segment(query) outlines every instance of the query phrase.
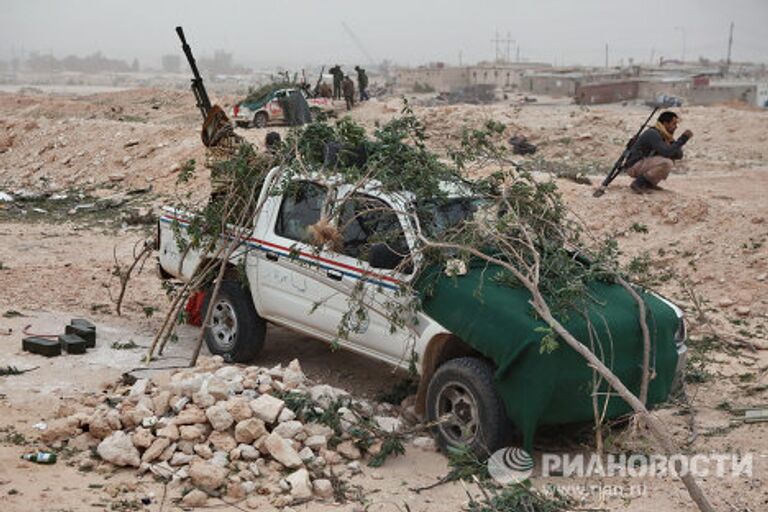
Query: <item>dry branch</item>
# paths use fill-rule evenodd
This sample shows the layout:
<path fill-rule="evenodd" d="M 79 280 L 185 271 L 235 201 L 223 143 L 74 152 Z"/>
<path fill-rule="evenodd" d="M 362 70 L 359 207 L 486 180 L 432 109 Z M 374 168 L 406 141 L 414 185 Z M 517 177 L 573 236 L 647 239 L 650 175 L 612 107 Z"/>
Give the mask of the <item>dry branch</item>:
<path fill-rule="evenodd" d="M 643 350 L 642 371 L 641 384 L 639 398 L 643 404 L 647 404 L 648 391 L 650 378 L 651 378 L 649 364 L 650 366 L 650 337 L 646 317 L 646 310 L 645 303 L 641 296 L 636 292 L 632 286 L 623 279 L 617 276 L 616 280 L 633 298 L 636 302 L 638 306 L 639 316 L 639 321 L 643 338 Z"/>
<path fill-rule="evenodd" d="M 115 263 L 114 274 L 120 279 L 120 291 L 116 301 L 116 314 L 121 317 L 121 307 L 127 288 L 130 279 L 133 272 L 139 263 L 146 260 L 152 252 L 154 250 L 152 240 L 149 239 L 144 241 L 142 249 L 138 254 L 134 254 L 134 259 L 127 269 L 123 271 L 117 258 L 116 247 L 113 248 L 113 255 Z"/>

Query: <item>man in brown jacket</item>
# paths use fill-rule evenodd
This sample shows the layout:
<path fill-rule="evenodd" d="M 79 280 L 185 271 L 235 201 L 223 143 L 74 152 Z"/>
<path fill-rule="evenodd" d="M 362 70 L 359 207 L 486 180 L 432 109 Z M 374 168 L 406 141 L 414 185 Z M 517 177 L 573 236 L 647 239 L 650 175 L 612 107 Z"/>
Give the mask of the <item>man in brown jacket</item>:
<path fill-rule="evenodd" d="M 649 127 L 637 140 L 631 148 L 625 167 L 627 174 L 635 179 L 630 186 L 634 192 L 641 194 L 660 189 L 658 183 L 667 178 L 673 166 L 673 161 L 684 158 L 682 148 L 693 135 L 691 131 L 687 129 L 676 141 L 673 136 L 680 120 L 678 115 L 670 111 L 665 111 L 660 114 L 657 122 L 653 127 Z"/>
<path fill-rule="evenodd" d="M 354 105 L 355 88 L 354 83 L 349 76 L 345 76 L 345 77 L 342 83 L 342 90 L 346 104 L 347 110 L 351 110 Z"/>

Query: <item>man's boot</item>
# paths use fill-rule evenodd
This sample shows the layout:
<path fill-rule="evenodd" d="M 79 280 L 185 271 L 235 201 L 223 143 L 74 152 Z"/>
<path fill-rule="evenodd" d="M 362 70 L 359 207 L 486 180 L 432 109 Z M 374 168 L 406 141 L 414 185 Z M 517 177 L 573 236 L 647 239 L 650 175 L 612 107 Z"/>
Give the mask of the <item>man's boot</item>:
<path fill-rule="evenodd" d="M 648 192 L 651 187 L 651 183 L 647 179 L 642 176 L 639 176 L 631 183 L 630 187 L 632 191 L 638 194 L 644 194 Z"/>

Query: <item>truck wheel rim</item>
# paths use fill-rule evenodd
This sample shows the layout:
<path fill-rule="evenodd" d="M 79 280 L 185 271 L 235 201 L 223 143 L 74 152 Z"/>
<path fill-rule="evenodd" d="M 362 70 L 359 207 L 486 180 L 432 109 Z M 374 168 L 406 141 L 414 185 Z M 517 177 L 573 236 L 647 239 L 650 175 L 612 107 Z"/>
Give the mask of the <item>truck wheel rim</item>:
<path fill-rule="evenodd" d="M 229 351 L 234 348 L 237 332 L 237 317 L 231 304 L 225 300 L 221 300 L 216 303 L 212 312 L 211 327 L 213 338 L 218 346 L 223 351 Z"/>
<path fill-rule="evenodd" d="M 440 424 L 440 429 L 451 444 L 467 444 L 472 442 L 478 433 L 479 423 L 479 414 L 476 400 L 467 387 L 459 382 L 453 381 L 445 384 L 440 390 L 437 397 L 437 408 L 438 418 L 445 418 L 446 421 Z"/>

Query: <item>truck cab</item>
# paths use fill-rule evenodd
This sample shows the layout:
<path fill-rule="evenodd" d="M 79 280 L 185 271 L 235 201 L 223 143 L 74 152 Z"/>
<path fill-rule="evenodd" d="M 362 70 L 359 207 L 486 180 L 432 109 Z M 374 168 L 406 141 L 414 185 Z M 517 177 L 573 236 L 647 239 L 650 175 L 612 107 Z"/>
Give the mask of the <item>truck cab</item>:
<path fill-rule="evenodd" d="M 215 299 L 208 290 L 204 308 L 213 312 L 204 337 L 211 352 L 241 363 L 257 357 L 265 342 L 267 323 L 273 323 L 407 370 L 413 362 L 420 376 L 416 406 L 431 422 L 450 415 L 451 420 L 435 426 L 439 444 L 443 447 L 465 445 L 479 455 L 503 446 L 511 422 L 521 429 L 528 448 L 537 425 L 592 421 L 594 404 L 588 389 L 593 375 L 582 358 L 566 345 L 549 355 L 539 349 L 543 321 L 530 315 L 529 299 L 524 290 L 504 285 L 496 277 L 501 270 L 488 265 L 449 260 L 444 268 L 432 268 L 417 249 L 420 233 L 433 233 L 477 215 L 488 215 L 491 210 L 457 189 L 448 191 L 448 199 L 426 219 L 410 214 L 417 199 L 407 192 L 384 192 L 373 179 L 361 186 L 345 183 L 338 176 L 323 174 L 290 175 L 275 167 L 264 180 L 253 225 L 238 230 L 240 246 L 228 263 L 233 271 L 226 276 Z M 604 327 L 622 333 L 607 350 L 614 355 L 618 377 L 632 383 L 637 377 L 642 344 L 636 304 L 619 285 L 596 282 L 594 314 L 602 318 Z M 681 310 L 665 299 L 648 292 L 646 300 L 655 322 L 655 372 L 649 400 L 657 403 L 666 399 L 685 362 L 685 330 Z M 165 274 L 187 281 L 211 255 L 179 250 L 177 236 L 183 236 L 191 218 L 183 212 L 166 208 L 159 222 L 159 262 Z M 338 209 L 335 237 L 317 238 L 315 231 L 334 203 Z M 614 396 L 605 416 L 614 417 L 629 412 L 628 405 Z M 580 336 L 601 326 L 588 325 L 573 317 L 573 332 Z M 245 270 L 245 282 L 238 282 L 236 268 Z"/>

